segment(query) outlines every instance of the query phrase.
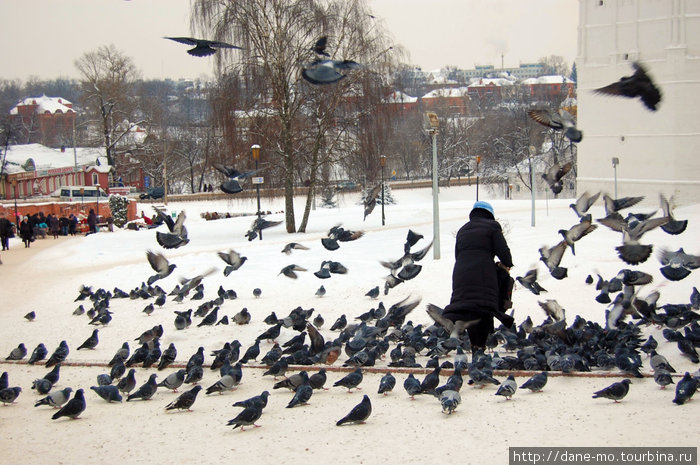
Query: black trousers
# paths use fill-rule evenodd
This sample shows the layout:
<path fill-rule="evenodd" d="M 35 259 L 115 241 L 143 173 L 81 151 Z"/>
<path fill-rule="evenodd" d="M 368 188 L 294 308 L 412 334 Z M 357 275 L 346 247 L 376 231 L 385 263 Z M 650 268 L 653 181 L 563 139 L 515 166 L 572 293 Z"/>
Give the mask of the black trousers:
<path fill-rule="evenodd" d="M 493 316 L 488 315 L 488 316 L 481 314 L 477 323 L 474 324 L 467 328 L 468 333 L 472 347 L 473 348 L 484 348 L 488 335 L 494 332 L 494 325 Z"/>

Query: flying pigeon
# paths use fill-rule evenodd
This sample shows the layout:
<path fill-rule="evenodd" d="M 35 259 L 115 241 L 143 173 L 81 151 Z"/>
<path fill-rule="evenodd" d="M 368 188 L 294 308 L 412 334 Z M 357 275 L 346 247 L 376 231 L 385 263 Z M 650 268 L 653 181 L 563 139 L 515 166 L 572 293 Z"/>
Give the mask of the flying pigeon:
<path fill-rule="evenodd" d="M 658 254 L 658 259 L 663 266 L 660 269 L 663 276 L 672 281 L 679 281 L 690 275 L 691 271 L 700 268 L 700 256 L 688 254 L 684 252 L 683 248 L 679 248 L 676 252 L 665 249 L 661 249 Z"/>
<path fill-rule="evenodd" d="M 53 414 L 52 419 L 57 419 L 66 416 L 75 419 L 86 409 L 86 404 L 84 396 L 84 390 L 81 388 L 76 391 L 73 398 L 68 401 L 60 410 Z"/>
<path fill-rule="evenodd" d="M 688 222 L 687 220 L 676 220 L 672 213 L 670 204 L 668 199 L 662 194 L 660 196 L 661 207 L 662 211 L 662 215 L 669 218 L 668 224 L 661 225 L 661 229 L 665 232 L 671 235 L 676 235 L 680 234 L 686 230 Z"/>
<path fill-rule="evenodd" d="M 591 223 L 593 222 L 589 214 L 585 217 L 581 218 L 580 222 L 576 224 L 569 229 L 560 229 L 558 232 L 563 236 L 564 240 L 570 248 L 574 256 L 575 254 L 575 242 L 594 231 L 598 226 Z"/>
<path fill-rule="evenodd" d="M 346 77 L 341 71 L 344 71 L 361 68 L 363 65 L 351 60 L 343 60 L 317 59 L 302 68 L 302 77 L 311 84 L 320 85 L 332 84 L 337 82 Z"/>
<path fill-rule="evenodd" d="M 556 131 L 563 131 L 565 136 L 572 142 L 576 143 L 581 142 L 583 135 L 581 131 L 577 129 L 575 123 L 571 114 L 565 110 L 559 110 L 555 113 L 548 109 L 532 109 L 528 111 L 528 116 L 535 121 L 540 124 L 550 128 Z"/>
<path fill-rule="evenodd" d="M 531 292 L 536 295 L 538 295 L 542 292 L 547 292 L 537 281 L 537 268 L 532 269 L 527 271 L 524 276 L 520 277 L 521 276 L 516 277 L 517 282 L 518 282 Z"/>
<path fill-rule="evenodd" d="M 647 73 L 645 68 L 640 62 L 634 62 L 632 65 L 635 70 L 634 74 L 630 76 L 623 76 L 619 81 L 594 90 L 594 92 L 602 94 L 632 98 L 639 97 L 647 109 L 652 111 L 656 111 L 662 97 L 660 91 Z"/>
<path fill-rule="evenodd" d="M 203 387 L 199 385 L 196 385 L 191 389 L 182 393 L 176 400 L 168 404 L 165 408 L 167 410 L 179 409 L 184 410 L 191 411 L 191 408 L 195 401 L 199 392 Z"/>
<path fill-rule="evenodd" d="M 562 165 L 557 164 L 559 163 L 554 163 L 547 171 L 546 173 L 542 174 L 542 177 L 555 195 L 561 193 L 563 186 L 562 178 L 571 170 L 573 166 L 571 162 L 569 162 Z"/>
<path fill-rule="evenodd" d="M 566 240 L 563 240 L 551 248 L 544 246 L 539 249 L 540 256 L 540 260 L 543 261 L 549 270 L 551 275 L 556 279 L 561 280 L 568 276 L 568 268 L 560 266 L 561 260 L 568 246 Z"/>
<path fill-rule="evenodd" d="M 212 55 L 216 53 L 217 49 L 225 48 L 228 49 L 243 49 L 240 47 L 223 42 L 186 37 L 163 37 L 166 39 L 172 40 L 176 42 L 195 47 L 186 51 L 187 53 L 193 56 L 200 57 L 204 57 Z"/>
<path fill-rule="evenodd" d="M 184 225 L 186 215 L 184 210 L 179 213 L 175 221 L 173 221 L 172 217 L 166 213 L 155 207 L 153 207 L 159 218 L 161 218 L 166 225 L 169 231 L 168 233 L 157 231 L 156 234 L 156 240 L 161 246 L 167 249 L 171 249 L 178 248 L 187 244 L 189 241 L 186 227 Z"/>
<path fill-rule="evenodd" d="M 298 276 L 296 272 L 299 271 L 307 271 L 307 269 L 294 264 L 293 264 L 283 267 L 278 274 L 282 274 L 293 279 L 297 279 Z"/>
<path fill-rule="evenodd" d="M 322 246 L 328 250 L 333 251 L 339 248 L 338 242 L 347 242 L 356 240 L 364 236 L 364 231 L 357 231 L 347 230 L 341 227 L 341 224 L 331 227 L 326 237 L 321 239 Z"/>
<path fill-rule="evenodd" d="M 265 229 L 276 226 L 282 223 L 282 221 L 270 221 L 263 218 L 258 218 L 254 220 L 254 221 L 250 229 L 246 232 L 245 237 L 247 237 L 249 241 L 251 241 L 258 237 L 259 234 Z"/>
<path fill-rule="evenodd" d="M 294 242 L 292 242 L 285 245 L 281 252 L 286 254 L 289 255 L 291 254 L 293 250 L 309 250 L 309 248 L 301 244 Z"/>
<path fill-rule="evenodd" d="M 148 250 L 146 253 L 147 259 L 150 265 L 156 274 L 148 278 L 147 283 L 149 286 L 158 280 L 169 276 L 176 267 L 176 264 L 170 264 L 163 254 Z"/>
<path fill-rule="evenodd" d="M 629 385 L 632 382 L 628 379 L 623 379 L 622 381 L 616 382 L 605 388 L 601 390 L 594 393 L 593 398 L 605 398 L 613 400 L 617 403 L 627 395 L 629 390 Z"/>
<path fill-rule="evenodd" d="M 311 49 L 315 54 L 323 56 L 330 57 L 330 55 L 325 51 L 327 46 L 327 36 L 321 36 L 315 43 Z"/>
<path fill-rule="evenodd" d="M 596 202 L 599 197 L 601 193 L 600 191 L 595 194 L 591 195 L 586 191 L 578 197 L 575 203 L 569 205 L 580 219 L 586 216 L 588 211 L 592 205 Z"/>
<path fill-rule="evenodd" d="M 363 222 L 368 215 L 372 213 L 376 205 L 378 195 L 381 190 L 382 184 L 380 183 L 369 191 L 367 193 L 363 200 L 364 210 L 364 215 Z"/>
<path fill-rule="evenodd" d="M 29 321 L 34 321 L 36 317 L 36 315 L 35 311 L 30 311 L 23 317 Z"/>
<path fill-rule="evenodd" d="M 366 395 L 364 395 L 362 401 L 358 404 L 344 417 L 339 420 L 336 424 L 338 426 L 349 423 L 361 424 L 365 423 L 365 422 L 370 415 L 372 411 L 372 406 L 369 397 Z"/>

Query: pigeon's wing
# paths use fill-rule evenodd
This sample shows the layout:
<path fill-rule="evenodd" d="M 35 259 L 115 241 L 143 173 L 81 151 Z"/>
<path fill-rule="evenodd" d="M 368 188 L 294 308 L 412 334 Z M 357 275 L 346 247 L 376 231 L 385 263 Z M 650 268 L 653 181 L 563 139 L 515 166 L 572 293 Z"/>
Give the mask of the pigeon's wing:
<path fill-rule="evenodd" d="M 357 69 L 362 67 L 363 65 L 354 61 L 350 60 L 341 60 L 343 61 L 334 62 L 334 67 L 338 69 Z"/>
<path fill-rule="evenodd" d="M 302 70 L 302 77 L 309 82 L 313 84 L 320 85 L 331 84 L 337 82 L 346 76 L 337 71 L 331 60 L 318 60 Z"/>
<path fill-rule="evenodd" d="M 186 215 L 184 210 L 182 210 L 178 215 L 174 224 L 172 232 L 175 234 L 186 236 L 185 230 L 184 227 L 184 222 L 186 218 Z"/>
<path fill-rule="evenodd" d="M 316 42 L 312 48 L 312 50 L 316 53 L 320 55 L 329 56 L 325 51 L 325 50 L 327 46 L 327 40 L 328 40 L 327 36 L 321 36 Z"/>
<path fill-rule="evenodd" d="M 156 207 L 155 206 L 153 207 L 157 214 L 164 222 L 168 228 L 169 232 L 174 232 L 175 223 L 170 215 L 167 214 Z"/>
<path fill-rule="evenodd" d="M 532 109 L 528 111 L 528 116 L 535 121 L 542 125 L 558 130 L 562 129 L 563 125 L 559 119 L 559 115 L 554 115 L 550 110 L 546 109 Z"/>
<path fill-rule="evenodd" d="M 619 232 L 625 232 L 628 228 L 628 224 L 622 216 L 618 214 L 612 214 L 603 218 L 595 220 L 612 230 Z"/>
<path fill-rule="evenodd" d="M 226 166 L 220 163 L 214 163 L 212 166 L 218 171 L 230 178 L 231 177 L 235 177 L 235 173 L 238 171 L 231 167 Z"/>
<path fill-rule="evenodd" d="M 207 41 L 207 43 L 210 47 L 217 48 L 239 49 L 242 49 L 242 47 L 236 46 L 228 43 L 217 41 Z"/>
<path fill-rule="evenodd" d="M 198 45 L 198 41 L 196 39 L 188 37 L 163 37 L 166 39 L 172 40 L 176 42 L 188 45 L 194 46 Z"/>
<path fill-rule="evenodd" d="M 160 273 L 164 273 L 168 271 L 169 267 L 169 263 L 167 259 L 163 255 L 159 253 L 155 253 L 151 251 L 146 251 L 148 261 L 153 270 L 160 274 Z"/>

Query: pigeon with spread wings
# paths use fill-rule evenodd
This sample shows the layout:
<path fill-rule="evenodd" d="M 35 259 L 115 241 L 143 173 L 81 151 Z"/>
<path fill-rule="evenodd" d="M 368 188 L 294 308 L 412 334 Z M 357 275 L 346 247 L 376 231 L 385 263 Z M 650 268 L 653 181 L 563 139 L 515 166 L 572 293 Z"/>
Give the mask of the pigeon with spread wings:
<path fill-rule="evenodd" d="M 596 93 L 629 98 L 635 98 L 639 97 L 647 109 L 652 111 L 656 111 L 662 97 L 660 91 L 647 73 L 645 67 L 638 62 L 634 62 L 632 65 L 636 71 L 630 76 L 624 76 L 618 81 L 603 87 L 594 90 Z"/>
<path fill-rule="evenodd" d="M 204 57 L 212 55 L 216 53 L 218 49 L 224 48 L 229 49 L 241 49 L 243 48 L 223 42 L 204 39 L 200 39 L 187 37 L 163 37 L 165 38 L 182 44 L 194 46 L 194 48 L 188 50 L 187 53 L 193 56 L 200 57 Z"/>

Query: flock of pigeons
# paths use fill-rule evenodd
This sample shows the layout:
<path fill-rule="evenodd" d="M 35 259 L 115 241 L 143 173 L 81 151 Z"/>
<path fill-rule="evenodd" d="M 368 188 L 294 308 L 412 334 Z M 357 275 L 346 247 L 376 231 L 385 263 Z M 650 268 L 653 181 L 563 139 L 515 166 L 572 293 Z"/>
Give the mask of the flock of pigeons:
<path fill-rule="evenodd" d="M 388 395 L 397 384 L 393 369 L 420 368 L 431 369 L 421 381 L 412 373 L 403 380 L 403 388 L 410 398 L 423 394 L 435 396 L 443 413 L 452 414 L 460 404 L 462 383 L 481 388 L 496 384 L 496 395 L 511 399 L 519 388 L 512 374 L 502 381 L 493 377 L 496 370 L 526 370 L 536 373 L 519 387 L 542 392 L 550 373 L 617 369 L 630 377 L 642 377 L 643 358 L 647 353 L 655 380 L 662 388 L 674 383 L 675 370 L 658 351 L 658 340 L 642 338 L 642 328 L 651 324 L 664 327 L 663 336 L 695 364 L 698 360 L 700 294 L 695 287 L 687 303 L 658 305 L 658 290 L 642 298 L 638 289 L 651 282 L 651 275 L 625 267 L 614 277 L 598 276 L 596 302 L 609 305 L 604 326 L 577 316 L 568 322 L 565 309 L 552 298 L 539 303 L 547 318 L 536 326 L 529 317 L 517 326 L 499 328 L 486 340 L 487 351 L 471 349 L 465 322 L 454 323 L 441 317 L 441 308 L 428 304 L 428 315 L 436 322 L 432 325 L 414 324 L 408 317 L 421 301 L 408 297 L 386 308 L 383 302 L 355 316 L 353 324 L 344 313 L 324 332 L 324 317 L 300 306 L 281 318 L 273 312 L 263 320 L 268 326 L 243 350 L 244 344 L 236 339 L 210 351 L 210 363 L 205 366 L 205 348 L 200 346 L 183 367 L 177 367 L 178 351 L 172 342 L 164 349 L 160 348 L 166 329 L 159 323 L 135 338 L 139 346 L 132 350 L 126 341 L 107 364 L 109 372 L 98 374 L 92 391 L 107 402 L 151 400 L 160 387 L 174 391 L 185 385 L 192 386 L 163 408 L 191 410 L 203 386 L 206 368 L 218 371 L 219 379 L 204 390 L 207 395 L 235 390 L 244 376 L 244 366 L 260 363 L 266 368 L 262 376 L 274 376 L 272 388 L 293 390 L 288 409 L 307 404 L 315 391 L 326 388 L 326 367 L 343 358 L 342 365 L 354 369 L 332 385 L 350 390 L 362 387 L 364 367 L 386 366 L 377 394 Z M 176 267 L 160 252 L 146 251 L 147 260 L 155 273 L 129 292 L 81 287 L 76 300 L 81 302 L 73 314 L 89 316 L 89 324 L 96 326 L 90 337 L 77 346 L 76 350 L 95 350 L 99 343 L 99 329 L 113 322 L 109 303 L 116 298 L 148 303 L 142 310 L 149 316 L 169 298 L 175 302 L 201 302 L 196 310 L 174 311 L 173 331 L 187 331 L 197 317 L 196 327 L 250 323 L 252 318 L 246 307 L 231 317 L 218 314 L 226 302 L 237 298 L 236 291 L 219 286 L 216 299 L 204 300 L 204 281 L 215 269 L 181 281 L 168 294 L 157 283 L 171 275 Z M 612 199 L 603 194 L 606 216 L 595 221 L 623 234 L 623 245 L 617 248 L 621 259 L 631 265 L 650 257 L 652 246 L 638 244 L 643 232 L 658 227 L 670 234 L 682 234 L 688 222 L 674 218 L 668 200 L 661 196 L 662 217 L 631 212 L 624 218 L 620 212 L 637 204 L 642 198 Z M 41 396 L 34 406 L 50 406 L 57 409 L 52 418 L 78 418 L 86 408 L 85 389 L 57 388 L 62 364 L 71 352 L 65 339 L 50 355 L 42 343 L 33 350 L 27 362 L 53 368 L 42 378 L 35 379 L 32 388 Z M 575 243 L 597 229 L 588 211 L 601 195 L 584 193 L 571 207 L 580 221 L 570 229 L 558 231 L 564 237 L 556 246 L 540 248 L 541 259 L 555 279 L 566 279 L 568 270 L 561 263 L 566 249 L 575 254 Z M 391 272 L 385 279 L 385 292 L 404 281 L 415 278 L 422 268 L 418 263 L 432 247 L 432 242 L 416 252 L 411 251 L 424 237 L 409 228 L 401 258 L 379 262 Z M 682 280 L 700 265 L 700 257 L 660 250 L 661 272 L 669 280 Z M 256 396 L 234 403 L 243 410 L 226 424 L 235 428 L 256 427 L 268 402 L 268 389 Z M 156 242 L 177 248 L 188 244 L 184 211 L 175 219 L 156 209 L 169 232 L 156 231 Z M 320 240 L 324 249 L 336 253 L 341 243 L 361 239 L 365 232 L 348 230 L 337 224 Z M 691 399 L 699 384 L 700 373 L 688 374 L 677 381 L 674 402 L 681 405 Z M 373 412 L 370 398 L 367 394 L 337 425 L 364 422 Z M 233 250 L 216 253 L 225 264 L 223 275 L 228 276 L 243 267 L 248 258 Z M 592 395 L 619 401 L 627 394 L 631 380 L 624 379 Z M 7 371 L 0 378 L 0 402 L 14 403 L 23 389 L 9 384 Z M 538 283 L 536 266 L 516 281 L 536 295 L 548 292 Z M 340 262 L 327 260 L 314 275 L 321 280 L 349 271 Z M 7 360 L 24 360 L 29 353 L 22 342 L 7 356 Z M 280 274 L 293 279 L 305 269 L 293 264 L 282 268 Z M 309 247 L 291 242 L 280 251 L 285 254 L 301 253 Z M 138 386 L 135 367 L 154 370 L 143 384 Z M 282 327 L 297 334 L 281 344 Z M 365 294 L 373 303 L 380 293 L 378 286 Z M 645 247 L 644 253 L 629 254 L 626 246 Z M 160 372 L 171 367 L 177 368 L 159 380 Z M 450 372 L 442 384 L 441 371 Z M 319 366 L 313 374 L 307 367 Z M 268 344 L 268 351 L 263 353 L 262 344 Z M 304 368 L 290 375 L 294 367 Z"/>

